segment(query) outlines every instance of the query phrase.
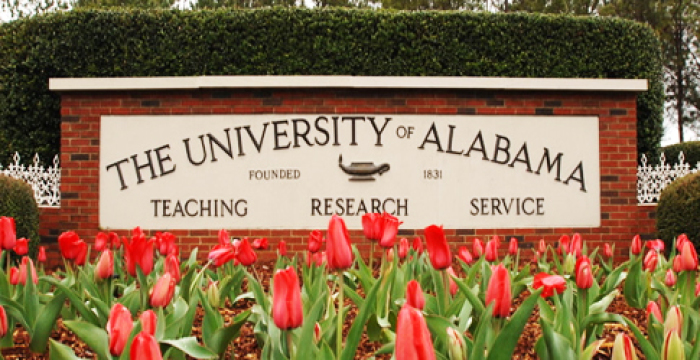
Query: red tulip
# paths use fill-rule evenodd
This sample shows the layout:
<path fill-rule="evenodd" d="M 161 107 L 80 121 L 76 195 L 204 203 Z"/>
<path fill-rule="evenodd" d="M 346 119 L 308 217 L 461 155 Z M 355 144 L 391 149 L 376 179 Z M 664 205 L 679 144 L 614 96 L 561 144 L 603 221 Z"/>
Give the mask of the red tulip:
<path fill-rule="evenodd" d="M 283 330 L 293 329 L 301 326 L 303 321 L 303 310 L 299 282 L 297 275 L 292 267 L 287 267 L 285 270 L 277 270 L 274 276 L 273 299 L 273 319 L 277 327 Z"/>
<path fill-rule="evenodd" d="M 674 272 L 678 273 L 682 271 L 683 271 L 682 265 L 682 259 L 680 254 L 679 254 L 674 257 L 673 262 L 672 268 Z"/>
<path fill-rule="evenodd" d="M 395 348 L 395 360 L 435 360 L 436 358 L 429 330 L 421 311 L 407 304 L 405 304 L 401 309 L 398 316 L 397 324 Z"/>
<path fill-rule="evenodd" d="M 635 235 L 632 240 L 631 248 L 631 252 L 635 255 L 641 254 L 642 244 L 640 235 Z"/>
<path fill-rule="evenodd" d="M 378 213 L 367 213 L 362 216 L 362 221 L 363 231 L 366 238 L 371 241 L 378 241 L 382 238 L 383 232 L 383 228 L 382 215 Z"/>
<path fill-rule="evenodd" d="M 643 269 L 647 271 L 652 272 L 654 271 L 657 265 L 658 261 L 658 255 L 657 251 L 652 249 L 653 250 L 649 250 L 643 260 Z"/>
<path fill-rule="evenodd" d="M 109 337 L 109 350 L 112 355 L 117 356 L 121 355 L 126 345 L 133 327 L 133 324 L 130 311 L 123 305 L 117 302 L 112 308 L 110 312 L 107 324 L 107 330 Z"/>
<path fill-rule="evenodd" d="M 557 249 L 557 253 L 561 255 L 562 254 L 567 254 L 569 253 L 570 245 L 570 240 L 569 236 L 565 234 L 560 237 L 559 242 L 559 246 Z"/>
<path fill-rule="evenodd" d="M 258 250 L 265 250 L 269 248 L 269 244 L 267 238 L 257 238 L 259 239 L 254 239 L 252 243 L 252 248 Z"/>
<path fill-rule="evenodd" d="M 28 239 L 24 238 L 22 238 L 16 240 L 15 246 L 13 249 L 16 254 L 20 256 L 26 255 L 28 252 Z"/>
<path fill-rule="evenodd" d="M 657 239 L 656 240 L 652 240 L 648 241 L 645 242 L 645 247 L 652 249 L 658 252 L 664 251 L 665 245 L 663 241 L 664 240 Z"/>
<path fill-rule="evenodd" d="M 540 239 L 538 246 L 537 253 L 541 255 L 547 252 L 547 247 L 546 243 L 544 239 Z"/>
<path fill-rule="evenodd" d="M 61 234 L 58 239 L 59 247 L 61 254 L 65 259 L 75 261 L 82 255 L 87 252 L 87 246 L 84 241 L 80 239 L 76 233 L 72 231 L 68 231 Z M 80 260 L 84 260 L 82 257 Z"/>
<path fill-rule="evenodd" d="M 103 251 L 95 267 L 94 276 L 96 281 L 101 280 L 107 279 L 112 277 L 114 273 L 114 261 L 112 252 L 108 249 Z"/>
<path fill-rule="evenodd" d="M 510 275 L 508 270 L 501 264 L 499 264 L 493 268 L 493 272 L 488 284 L 486 296 L 486 306 L 490 305 L 492 302 L 494 303 L 493 316 L 498 317 L 506 317 L 510 314 L 511 296 L 511 292 Z"/>
<path fill-rule="evenodd" d="M 394 242 L 397 234 L 398 234 L 398 228 L 401 223 L 398 218 L 385 212 L 382 216 L 382 236 L 379 242 L 380 246 L 385 248 L 389 248 L 393 247 Z"/>
<path fill-rule="evenodd" d="M 451 266 L 452 258 L 451 252 L 444 233 L 442 226 L 431 225 L 424 229 L 428 253 L 432 266 L 437 270 L 445 269 Z"/>
<path fill-rule="evenodd" d="M 497 249 L 497 244 L 493 239 L 489 241 L 488 241 L 486 245 L 485 252 L 485 257 L 486 261 L 491 262 L 495 262 L 497 259 L 497 254 L 498 256 Z"/>
<path fill-rule="evenodd" d="M 280 241 L 278 244 L 278 252 L 280 256 L 287 256 L 287 248 L 286 243 L 284 240 L 280 240 Z"/>
<path fill-rule="evenodd" d="M 175 236 L 168 232 L 161 233 L 157 231 L 155 238 L 155 243 L 156 247 L 161 255 L 166 256 L 173 253 L 177 252 L 177 246 L 175 243 Z"/>
<path fill-rule="evenodd" d="M 673 287 L 676 284 L 677 280 L 677 279 L 673 270 L 672 269 L 668 269 L 665 276 L 665 285 L 669 287 Z"/>
<path fill-rule="evenodd" d="M 541 294 L 542 297 L 545 298 L 552 296 L 555 292 L 558 294 L 563 292 L 566 288 L 566 280 L 562 276 L 558 275 L 551 275 L 544 272 L 541 272 L 534 276 L 533 285 L 532 285 L 534 289 L 545 288 Z"/>
<path fill-rule="evenodd" d="M 697 270 L 698 264 L 698 259 L 696 251 L 694 245 L 689 241 L 685 241 L 681 249 L 680 256 L 681 257 L 680 264 L 682 271 L 693 271 Z"/>
<path fill-rule="evenodd" d="M 515 238 L 511 238 L 509 245 L 509 254 L 512 256 L 516 256 L 518 252 L 518 240 Z"/>
<path fill-rule="evenodd" d="M 326 254 L 328 267 L 331 269 L 336 269 L 340 270 L 349 268 L 353 262 L 353 254 L 349 234 L 343 219 L 336 215 L 333 215 L 329 223 L 327 234 L 327 245 Z"/>
<path fill-rule="evenodd" d="M 603 250 L 603 254 L 606 258 L 610 258 L 613 256 L 612 249 L 609 243 L 605 243 L 604 246 Z"/>
<path fill-rule="evenodd" d="M 141 269 L 144 275 L 149 275 L 153 269 L 154 261 L 154 245 L 155 239 L 147 240 L 138 226 L 133 232 L 131 241 L 129 242 L 127 238 L 123 238 L 124 246 L 124 255 L 127 271 L 132 277 L 136 277 L 136 266 L 138 265 Z"/>
<path fill-rule="evenodd" d="M 215 267 L 219 267 L 230 261 L 234 260 L 236 256 L 236 250 L 232 244 L 228 244 L 224 245 L 218 244 L 211 250 L 208 256 L 209 262 L 210 260 Z"/>
<path fill-rule="evenodd" d="M 154 336 L 156 332 L 157 326 L 157 317 L 155 313 L 151 310 L 143 311 L 139 317 L 142 327 L 142 331 L 146 332 Z"/>
<path fill-rule="evenodd" d="M 590 259 L 586 256 L 581 256 L 577 261 L 575 266 L 575 270 L 576 282 L 578 288 L 583 289 L 587 289 L 591 287 L 593 283 L 592 267 Z"/>
<path fill-rule="evenodd" d="M 480 258 L 483 254 L 484 250 L 483 244 L 481 240 L 477 238 L 478 239 L 474 239 L 473 248 L 473 252 L 472 250 L 473 255 L 476 259 Z"/>
<path fill-rule="evenodd" d="M 451 266 L 449 267 L 448 267 L 446 271 L 450 275 L 449 280 L 449 290 L 451 295 L 453 296 L 457 293 L 458 289 L 458 286 L 454 280 L 453 277 L 458 277 Z"/>
<path fill-rule="evenodd" d="M 569 254 L 573 254 L 577 257 L 581 256 L 582 248 L 582 238 L 580 234 L 579 233 L 575 233 L 572 238 L 571 241 L 571 246 L 569 250 Z"/>
<path fill-rule="evenodd" d="M 6 312 L 3 306 L 1 304 L 0 307 L 0 338 L 2 338 L 7 334 L 8 330 L 8 321 Z"/>
<path fill-rule="evenodd" d="M 224 245 L 229 245 L 231 244 L 230 237 L 228 233 L 225 229 L 220 229 L 218 235 L 218 239 L 219 245 L 226 246 Z"/>
<path fill-rule="evenodd" d="M 474 259 L 469 251 L 466 246 L 460 246 L 458 250 L 458 256 L 457 254 L 458 259 L 459 259 L 468 265 L 472 265 L 474 263 Z"/>
<path fill-rule="evenodd" d="M 107 234 L 102 232 L 98 232 L 95 239 L 94 250 L 98 252 L 101 252 L 108 248 L 108 245 L 107 245 L 109 238 Z"/>
<path fill-rule="evenodd" d="M 420 254 L 422 254 L 423 250 L 423 246 L 422 241 L 420 237 L 415 237 L 413 241 L 412 246 L 414 250 L 415 251 Z"/>
<path fill-rule="evenodd" d="M 11 285 L 18 285 L 20 282 L 20 276 L 19 269 L 15 267 L 11 267 L 9 273 L 9 277 Z"/>
<path fill-rule="evenodd" d="M 407 238 L 401 238 L 399 242 L 398 252 L 399 254 L 399 258 L 402 259 L 406 259 L 404 258 L 408 255 L 409 247 L 409 243 Z"/>
<path fill-rule="evenodd" d="M 423 310 L 425 305 L 425 301 L 422 289 L 419 283 L 415 279 L 408 282 L 406 292 L 406 304 L 407 304 L 419 310 Z"/>
<path fill-rule="evenodd" d="M 19 283 L 25 285 L 27 280 L 28 273 L 26 272 L 28 271 L 27 267 L 29 267 L 30 276 L 33 283 L 36 284 L 38 283 L 38 278 L 35 267 L 32 260 L 28 256 L 24 256 L 21 261 L 19 268 Z"/>
<path fill-rule="evenodd" d="M 0 219 L 0 250 L 10 250 L 14 248 L 16 243 L 16 228 L 14 218 L 2 216 Z"/>
<path fill-rule="evenodd" d="M 238 252 L 236 258 L 241 264 L 245 266 L 249 266 L 253 264 L 257 259 L 257 255 L 253 249 L 247 238 L 244 238 L 240 243 L 240 247 L 238 248 Z"/>
<path fill-rule="evenodd" d="M 316 265 L 318 267 L 322 266 L 324 262 L 327 262 L 327 258 L 325 250 L 324 252 L 319 252 L 313 253 L 309 252 L 307 255 L 307 267 L 311 267 L 312 263 Z"/>
<path fill-rule="evenodd" d="M 46 262 L 47 260 L 46 250 L 44 246 L 39 246 L 38 249 L 38 253 L 37 260 L 40 262 Z"/>
<path fill-rule="evenodd" d="M 655 317 L 658 322 L 661 323 L 663 322 L 663 316 L 662 316 L 660 308 L 657 302 L 653 301 L 649 301 L 647 305 L 646 310 L 647 320 L 650 321 L 651 316 Z"/>
<path fill-rule="evenodd" d="M 175 282 L 178 284 L 181 278 L 180 269 L 180 262 L 178 258 L 175 254 L 169 254 L 165 260 L 164 267 L 164 271 L 170 273 Z"/>
<path fill-rule="evenodd" d="M 146 332 L 142 331 L 134 338 L 130 350 L 130 359 L 147 360 L 162 360 L 162 355 L 157 341 L 154 336 Z"/>
<path fill-rule="evenodd" d="M 313 230 L 310 234 L 308 240 L 308 249 L 311 253 L 315 253 L 319 251 L 322 245 L 325 240 L 321 231 L 317 230 Z"/>
<path fill-rule="evenodd" d="M 676 249 L 678 252 L 682 248 L 684 243 L 687 242 L 689 242 L 689 240 L 686 234 L 680 234 L 676 239 Z"/>
<path fill-rule="evenodd" d="M 154 286 L 150 292 L 150 303 L 152 307 L 159 307 L 163 308 L 168 306 L 174 294 L 176 282 L 175 281 L 170 274 L 166 272 L 159 278 Z"/>
<path fill-rule="evenodd" d="M 74 258 L 74 263 L 79 266 L 80 266 L 84 265 L 87 259 L 88 245 L 83 241 L 82 241 L 77 245 L 78 253 L 75 259 Z"/>

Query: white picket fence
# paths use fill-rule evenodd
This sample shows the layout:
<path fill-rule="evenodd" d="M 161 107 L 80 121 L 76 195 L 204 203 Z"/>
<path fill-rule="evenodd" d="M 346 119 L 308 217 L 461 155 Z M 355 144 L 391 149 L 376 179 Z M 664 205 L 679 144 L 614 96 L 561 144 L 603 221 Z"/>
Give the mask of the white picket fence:
<path fill-rule="evenodd" d="M 13 158 L 14 162 L 5 168 L 0 164 L 0 174 L 23 180 L 32 186 L 39 207 L 60 207 L 61 198 L 60 193 L 60 182 L 61 176 L 58 155 L 54 157 L 53 166 L 47 167 L 41 166 L 38 155 L 34 156 L 32 165 L 27 166 L 20 164 L 20 156 L 16 153 Z M 686 162 L 682 151 L 679 155 L 679 163 L 674 165 L 668 165 L 664 154 L 660 154 L 660 161 L 658 165 L 648 165 L 648 159 L 642 154 L 641 163 L 637 169 L 637 196 L 639 205 L 653 205 L 657 203 L 661 192 L 665 187 L 676 179 L 691 173 L 695 173 L 700 166 L 700 162 L 693 167 Z"/>
<path fill-rule="evenodd" d="M 38 155 L 34 156 L 32 165 L 26 166 L 21 164 L 19 154 L 16 152 L 13 158 L 14 163 L 9 165 L 5 169 L 0 163 L 0 175 L 3 175 L 23 180 L 32 186 L 35 198 L 39 207 L 60 207 L 61 198 L 60 193 L 60 184 L 61 174 L 59 164 L 59 155 L 54 156 L 53 166 L 45 167 L 40 165 L 40 159 Z"/>

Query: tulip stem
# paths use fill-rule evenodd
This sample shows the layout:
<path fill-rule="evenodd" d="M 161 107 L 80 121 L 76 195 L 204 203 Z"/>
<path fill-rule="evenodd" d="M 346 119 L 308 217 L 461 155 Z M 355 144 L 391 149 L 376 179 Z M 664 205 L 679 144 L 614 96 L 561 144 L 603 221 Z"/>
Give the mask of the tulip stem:
<path fill-rule="evenodd" d="M 370 241 L 370 245 L 369 262 L 369 266 L 370 272 L 372 275 L 373 277 L 373 266 L 374 250 L 374 243 L 371 239 Z"/>
<path fill-rule="evenodd" d="M 447 315 L 447 309 L 449 305 L 451 299 L 450 286 L 450 274 L 445 270 L 443 270 L 443 284 L 445 292 L 445 296 L 443 296 L 443 310 L 442 315 L 445 316 Z"/>
<path fill-rule="evenodd" d="M 338 278 L 339 292 L 338 296 L 339 300 L 338 305 L 338 311 L 337 318 L 338 316 L 337 326 L 336 351 L 336 355 L 339 359 L 342 349 L 343 337 L 343 326 L 344 320 L 343 316 L 344 300 L 344 276 L 342 270 L 338 272 Z"/>
<path fill-rule="evenodd" d="M 285 330 L 286 335 L 287 347 L 289 358 L 290 359 L 295 359 L 295 351 L 294 344 L 292 336 L 292 331 L 290 330 Z"/>

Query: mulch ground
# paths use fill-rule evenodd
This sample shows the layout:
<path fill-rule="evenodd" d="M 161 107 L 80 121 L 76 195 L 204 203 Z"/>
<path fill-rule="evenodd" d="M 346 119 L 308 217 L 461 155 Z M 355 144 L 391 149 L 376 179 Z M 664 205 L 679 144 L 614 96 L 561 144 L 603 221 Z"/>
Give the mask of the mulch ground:
<path fill-rule="evenodd" d="M 513 359 L 525 360 L 538 359 L 534 349 L 534 344 L 541 335 L 541 331 L 539 323 L 539 311 L 536 306 L 518 341 L 514 354 Z M 248 323 L 241 328 L 240 336 L 233 341 L 224 359 L 259 359 L 261 350 L 256 341 L 252 323 Z M 5 359 L 19 359 L 38 360 L 49 359 L 48 354 L 34 354 L 29 349 L 29 338 L 27 332 L 18 326 L 14 332 L 14 347 L 0 350 Z M 52 338 L 74 349 L 77 356 L 87 359 L 97 359 L 96 355 L 79 339 L 58 320 L 57 327 L 52 333 Z M 642 332 L 646 333 L 646 318 L 645 311 L 632 308 L 627 305 L 622 295 L 618 295 L 609 307 L 608 312 L 619 314 L 633 320 Z M 625 326 L 617 324 L 608 324 L 603 334 L 604 342 L 594 359 L 599 360 L 610 359 L 614 339 L 617 333 L 625 331 L 634 339 L 633 335 Z M 381 347 L 380 343 L 370 341 L 364 334 L 355 356 L 356 360 L 373 358 L 375 351 Z M 252 306 L 253 302 L 246 300 L 240 300 L 234 304 L 229 304 L 220 310 L 227 321 Z M 344 330 L 346 335 L 358 310 L 347 300 L 347 304 L 351 306 L 346 318 Z M 203 311 L 199 309 L 193 328 L 193 336 L 197 336 L 201 340 L 201 324 Z M 271 266 L 262 266 L 257 269 L 259 279 L 268 279 L 272 277 Z M 529 294 L 525 292 L 513 301 L 513 312 Z M 380 355 L 375 358 L 381 360 L 389 360 L 391 355 Z M 637 354 L 640 360 L 646 359 L 637 346 Z M 266 280 L 263 285 L 267 288 L 268 284 Z"/>

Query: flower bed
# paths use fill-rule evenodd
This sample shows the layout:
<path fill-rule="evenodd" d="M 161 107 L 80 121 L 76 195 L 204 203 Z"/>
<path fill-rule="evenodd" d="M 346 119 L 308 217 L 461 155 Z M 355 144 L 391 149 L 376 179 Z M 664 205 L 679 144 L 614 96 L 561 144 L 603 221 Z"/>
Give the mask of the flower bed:
<path fill-rule="evenodd" d="M 66 261 L 65 268 L 48 274 L 24 256 L 17 266 L 10 263 L 10 252 L 23 256 L 22 241 L 17 248 L 10 220 L 0 220 L 0 242 L 4 263 L 0 270 L 0 346 L 5 359 L 131 359 L 212 359 L 368 359 L 530 359 L 697 359 L 700 349 L 696 336 L 700 328 L 696 290 L 697 256 L 691 242 L 680 235 L 666 261 L 662 242 L 632 239 L 629 261 L 612 265 L 612 248 L 588 249 L 580 235 L 562 236 L 556 249 L 541 242 L 535 251 L 520 251 L 514 238 L 507 245 L 495 236 L 485 244 L 476 239 L 470 251 L 464 246 L 453 256 L 440 226 L 427 226 L 424 238 L 395 240 L 399 221 L 390 215 L 368 214 L 363 220 L 366 236 L 384 248 L 382 258 L 365 261 L 350 241 L 343 219 L 333 216 L 326 232 L 311 232 L 308 255 L 287 257 L 284 243 L 277 244 L 279 256 L 274 263 L 258 264 L 255 250 L 269 246 L 265 239 L 232 239 L 226 231 L 220 231 L 219 244 L 209 251 L 207 264 L 198 263 L 196 251 L 189 259 L 180 260 L 174 236 L 159 232 L 149 238 L 137 227 L 129 239 L 101 233 L 91 246 L 70 231 L 59 236 L 59 246 Z M 91 249 L 99 253 L 93 262 L 88 261 Z"/>

